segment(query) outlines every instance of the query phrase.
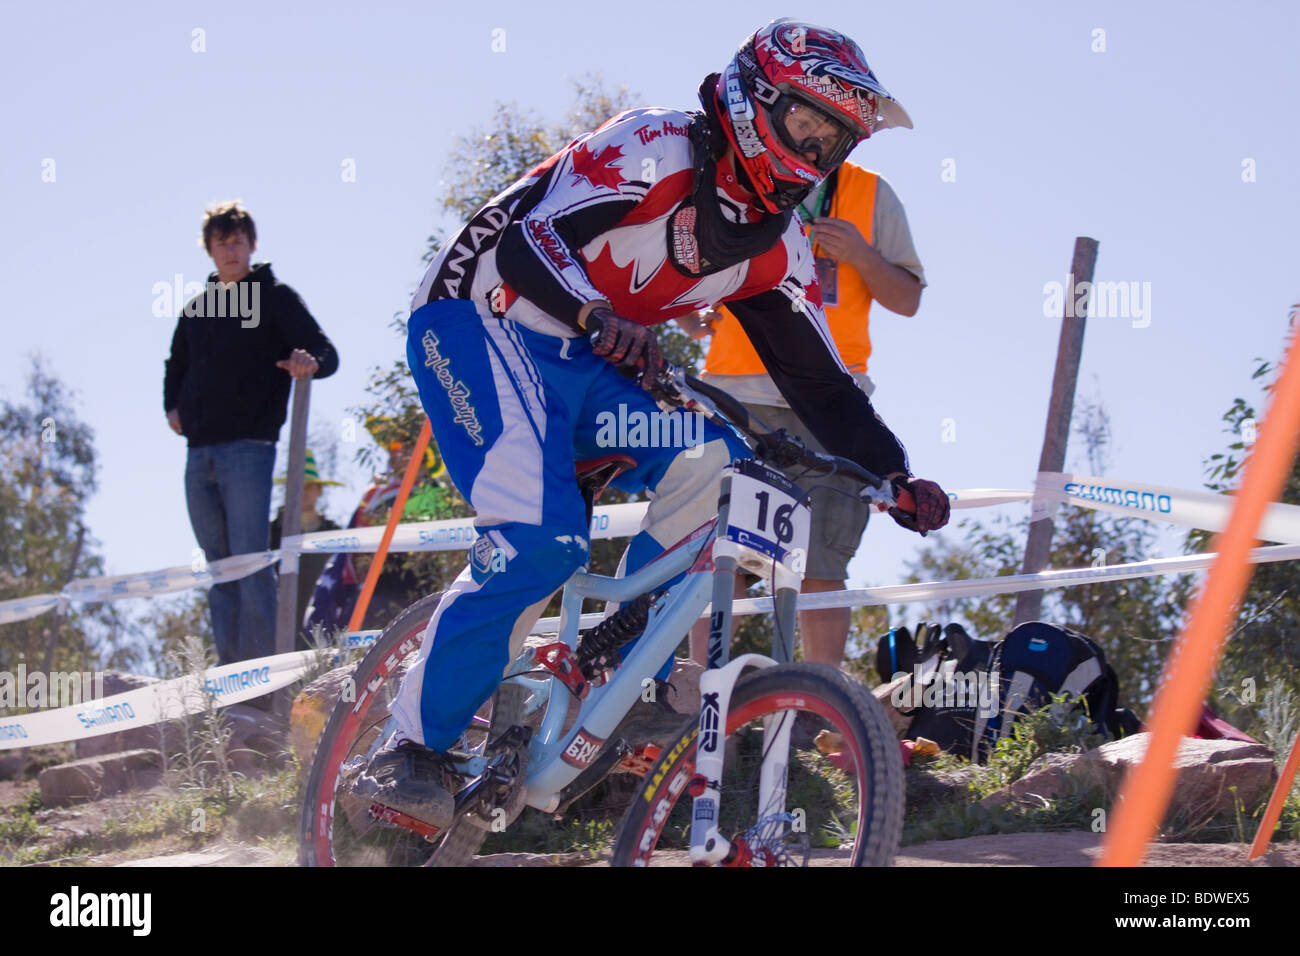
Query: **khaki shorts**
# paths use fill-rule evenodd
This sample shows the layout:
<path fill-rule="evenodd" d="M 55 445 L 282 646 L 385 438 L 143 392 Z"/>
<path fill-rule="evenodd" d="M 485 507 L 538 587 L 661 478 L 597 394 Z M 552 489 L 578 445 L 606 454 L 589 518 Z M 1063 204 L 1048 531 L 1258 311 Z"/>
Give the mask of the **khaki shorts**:
<path fill-rule="evenodd" d="M 856 499 L 862 485 L 857 480 L 843 476 L 817 479 L 810 497 L 812 516 L 805 578 L 843 581 L 848 577 L 847 569 L 861 541 L 868 522 L 870 507 Z M 824 453 L 825 449 L 809 432 L 790 409 L 775 406 L 747 405 L 748 409 L 773 428 L 782 428 L 801 439 L 812 449 Z M 797 467 L 785 472 L 793 481 L 802 469 Z"/>

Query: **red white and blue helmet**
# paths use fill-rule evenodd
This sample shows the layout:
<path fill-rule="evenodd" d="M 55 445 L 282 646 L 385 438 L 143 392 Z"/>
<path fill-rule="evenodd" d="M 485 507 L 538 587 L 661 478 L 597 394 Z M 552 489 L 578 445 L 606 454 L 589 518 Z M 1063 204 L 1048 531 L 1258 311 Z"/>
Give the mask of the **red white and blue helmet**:
<path fill-rule="evenodd" d="M 878 81 L 857 44 L 842 33 L 785 17 L 771 22 L 746 40 L 721 75 L 716 89 L 723 129 L 739 163 L 767 212 L 774 213 L 795 207 L 817 183 L 841 164 L 854 147 L 874 132 L 891 127 L 913 128 L 907 113 Z M 817 136 L 804 135 L 815 126 Z"/>

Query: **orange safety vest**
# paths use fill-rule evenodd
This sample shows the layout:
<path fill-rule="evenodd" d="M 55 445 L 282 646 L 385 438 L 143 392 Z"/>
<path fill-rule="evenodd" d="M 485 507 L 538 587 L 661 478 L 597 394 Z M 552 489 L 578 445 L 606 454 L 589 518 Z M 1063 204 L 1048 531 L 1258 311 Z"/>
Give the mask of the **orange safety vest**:
<path fill-rule="evenodd" d="M 871 350 L 869 334 L 869 313 L 872 297 L 857 271 L 846 264 L 836 268 L 838 303 L 825 309 L 830 331 L 842 361 L 850 371 L 865 373 Z M 724 307 L 718 307 L 723 318 L 714 325 L 715 330 L 705 362 L 705 373 L 719 375 L 765 374 L 766 370 L 737 319 Z M 829 216 L 853 222 L 870 244 L 873 238 L 874 207 L 878 174 L 845 162 L 839 170 Z M 813 244 L 814 255 L 821 255 L 819 245 Z"/>

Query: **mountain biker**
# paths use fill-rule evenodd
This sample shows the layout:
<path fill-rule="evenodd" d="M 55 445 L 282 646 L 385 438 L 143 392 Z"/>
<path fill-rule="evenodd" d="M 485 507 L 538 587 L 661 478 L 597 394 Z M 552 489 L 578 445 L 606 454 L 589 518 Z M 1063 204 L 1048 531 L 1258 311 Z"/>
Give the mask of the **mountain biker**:
<path fill-rule="evenodd" d="M 663 365 L 650 326 L 724 301 L 742 325 L 790 407 L 827 448 L 910 490 L 918 505 L 907 526 L 923 532 L 946 524 L 949 500 L 936 483 L 911 477 L 904 450 L 848 374 L 827 333 L 811 248 L 792 209 L 862 141 L 878 130 L 912 123 L 873 74 L 857 44 L 838 32 L 783 18 L 749 36 L 721 74 L 711 74 L 700 86 L 703 113 L 644 107 L 621 113 L 539 165 L 482 207 L 432 263 L 413 299 L 407 358 L 451 477 L 476 511 L 479 534 L 467 566 L 445 593 L 391 710 L 397 729 L 359 777 L 354 792 L 438 827 L 451 823 L 454 802 L 443 758 L 488 696 L 551 596 L 588 559 L 587 522 L 572 462 L 620 451 L 596 425 L 597 413 L 626 406 L 628 418 L 659 411 L 648 389 Z M 650 502 L 642 528 L 627 549 L 621 571 L 636 571 L 714 514 L 722 467 L 751 451 L 730 431 L 706 421 L 701 442 L 690 448 L 629 447 L 637 465 L 613 482 L 627 491 L 648 490 Z"/>

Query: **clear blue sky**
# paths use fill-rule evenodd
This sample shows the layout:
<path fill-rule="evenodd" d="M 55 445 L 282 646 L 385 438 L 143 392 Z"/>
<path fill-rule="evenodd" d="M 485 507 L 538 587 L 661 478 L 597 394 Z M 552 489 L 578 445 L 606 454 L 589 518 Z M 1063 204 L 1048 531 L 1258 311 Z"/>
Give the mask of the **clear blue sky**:
<path fill-rule="evenodd" d="M 1115 427 L 1111 475 L 1182 487 L 1200 486 L 1203 458 L 1224 445 L 1220 416 L 1236 394 L 1252 396 L 1252 357 L 1279 355 L 1289 305 L 1300 298 L 1296 221 L 1300 195 L 1296 93 L 1297 8 L 1293 4 L 1115 3 L 1076 4 L 824 3 L 749 6 L 667 2 L 641 5 L 234 3 L 21 4 L 8 11 L 0 45 L 5 80 L 0 95 L 3 300 L 0 394 L 18 399 L 31 353 L 39 351 L 80 394 L 79 413 L 95 428 L 102 487 L 89 503 L 89 521 L 114 574 L 188 563 L 194 544 L 183 497 L 184 442 L 165 427 L 160 386 L 174 320 L 151 315 L 155 282 L 203 280 L 212 267 L 196 240 L 204 204 L 241 196 L 257 219 L 262 257 L 301 295 L 341 352 L 341 371 L 315 388 L 313 422 L 332 430 L 359 398 L 369 369 L 400 357 L 403 346 L 387 327 L 419 281 L 425 238 L 439 222 L 440 177 L 453 135 L 470 130 L 506 98 L 557 120 L 572 101 L 567 77 L 591 70 L 640 93 L 647 104 L 693 108 L 699 78 L 723 65 L 743 36 L 773 16 L 798 15 L 848 32 L 915 120 L 915 131 L 886 131 L 858 148 L 853 160 L 884 172 L 905 202 L 929 282 L 917 317 L 873 314 L 878 409 L 908 445 L 914 469 L 950 487 L 1030 486 L 1036 467 L 1060 321 L 1044 316 L 1044 283 L 1063 280 L 1076 234 L 1100 240 L 1097 279 L 1151 284 L 1149 327 L 1116 317 L 1089 322 L 1080 390 L 1101 392 Z M 894 584 L 918 540 L 879 520 L 853 570 L 855 583 Z M 350 509 L 365 476 L 344 461 L 327 509 L 338 518 Z M 941 442 L 942 421 L 955 419 L 957 441 Z M 356 160 L 356 182 L 341 181 L 343 160 Z M 504 29 L 505 53 L 492 52 L 493 30 Z M 42 182 L 43 161 L 54 160 L 55 181 Z M 192 51 L 199 28 L 207 51 Z M 1242 182 L 1248 158 L 1256 181 Z"/>

